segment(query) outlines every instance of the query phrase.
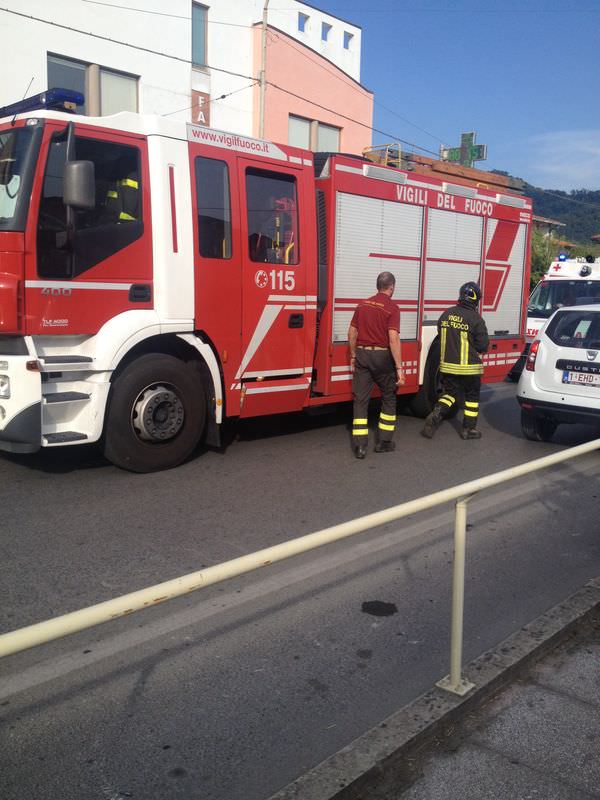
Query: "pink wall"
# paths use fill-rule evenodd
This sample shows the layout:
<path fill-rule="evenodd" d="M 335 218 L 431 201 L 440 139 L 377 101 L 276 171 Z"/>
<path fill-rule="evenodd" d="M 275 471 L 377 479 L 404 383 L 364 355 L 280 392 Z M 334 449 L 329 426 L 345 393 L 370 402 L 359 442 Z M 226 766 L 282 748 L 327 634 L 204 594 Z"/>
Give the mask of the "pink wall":
<path fill-rule="evenodd" d="M 267 85 L 265 107 L 265 138 L 275 142 L 288 143 L 288 118 L 290 114 L 318 121 L 341 128 L 340 147 L 341 152 L 361 154 L 363 149 L 371 144 L 372 139 L 373 93 L 367 90 L 319 54 L 279 30 L 269 27 L 267 53 L 266 80 L 294 94 L 288 94 L 272 86 Z M 261 56 L 261 30 L 259 25 L 254 31 L 254 74 L 259 75 Z M 254 135 L 258 137 L 260 92 L 258 85 L 254 88 Z"/>

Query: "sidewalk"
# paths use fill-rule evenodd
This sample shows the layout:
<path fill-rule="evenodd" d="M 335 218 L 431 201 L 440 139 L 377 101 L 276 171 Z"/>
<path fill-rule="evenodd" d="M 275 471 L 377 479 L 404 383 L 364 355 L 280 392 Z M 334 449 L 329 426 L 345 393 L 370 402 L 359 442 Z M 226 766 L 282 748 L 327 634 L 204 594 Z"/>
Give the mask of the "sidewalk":
<path fill-rule="evenodd" d="M 491 701 L 461 720 L 447 737 L 431 746 L 419 761 L 413 764 L 413 775 L 422 774 L 410 788 L 390 796 L 390 800 L 528 800 L 587 800 L 600 797 L 600 620 L 596 619 L 590 629 L 575 634 Z"/>

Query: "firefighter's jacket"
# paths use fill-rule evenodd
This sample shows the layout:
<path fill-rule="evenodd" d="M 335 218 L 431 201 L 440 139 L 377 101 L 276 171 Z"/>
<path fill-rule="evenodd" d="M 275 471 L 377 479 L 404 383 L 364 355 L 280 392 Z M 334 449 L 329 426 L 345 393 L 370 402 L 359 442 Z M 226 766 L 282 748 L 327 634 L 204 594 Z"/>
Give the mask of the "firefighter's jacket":
<path fill-rule="evenodd" d="M 489 340 L 487 329 L 484 321 L 478 312 L 467 304 L 460 303 L 444 311 L 438 321 L 438 331 L 440 338 L 440 371 L 459 376 L 481 374 L 483 370 L 483 365 L 479 354 L 487 351 Z"/>

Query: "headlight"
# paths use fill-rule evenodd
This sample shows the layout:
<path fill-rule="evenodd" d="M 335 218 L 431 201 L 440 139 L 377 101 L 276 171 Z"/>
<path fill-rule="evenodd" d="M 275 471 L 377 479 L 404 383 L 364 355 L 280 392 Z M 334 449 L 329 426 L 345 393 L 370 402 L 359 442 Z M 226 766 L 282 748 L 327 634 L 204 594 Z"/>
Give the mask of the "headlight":
<path fill-rule="evenodd" d="M 7 399 L 11 397 L 10 388 L 10 380 L 9 376 L 0 374 L 0 398 Z"/>

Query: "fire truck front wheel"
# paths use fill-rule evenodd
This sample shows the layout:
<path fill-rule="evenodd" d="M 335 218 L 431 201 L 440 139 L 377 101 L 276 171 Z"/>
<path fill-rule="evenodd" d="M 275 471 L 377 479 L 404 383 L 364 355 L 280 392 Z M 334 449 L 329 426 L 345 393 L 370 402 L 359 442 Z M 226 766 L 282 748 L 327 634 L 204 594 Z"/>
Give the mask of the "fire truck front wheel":
<path fill-rule="evenodd" d="M 144 473 L 168 469 L 181 463 L 190 455 L 201 439 L 206 424 L 206 396 L 200 373 L 191 362 L 187 364 L 172 356 L 163 354 L 146 354 L 128 366 L 114 381 L 109 399 L 103 442 L 104 456 L 117 466 L 135 472 Z"/>

